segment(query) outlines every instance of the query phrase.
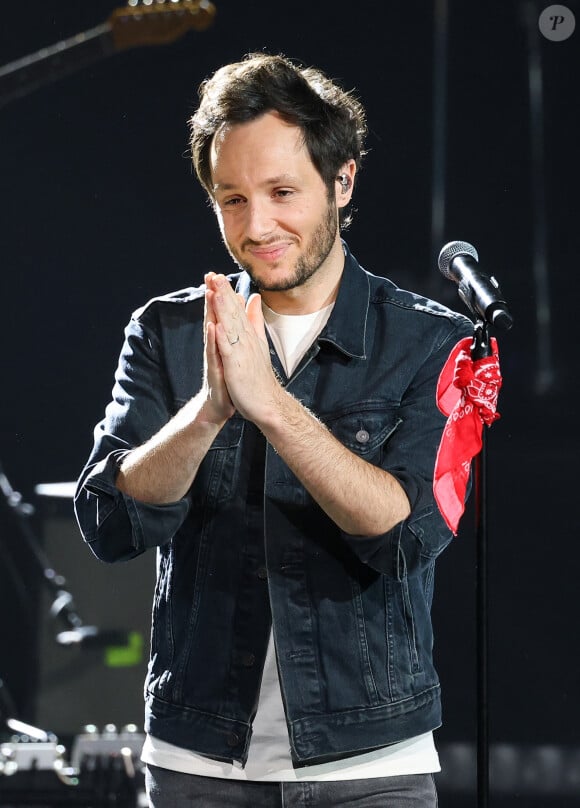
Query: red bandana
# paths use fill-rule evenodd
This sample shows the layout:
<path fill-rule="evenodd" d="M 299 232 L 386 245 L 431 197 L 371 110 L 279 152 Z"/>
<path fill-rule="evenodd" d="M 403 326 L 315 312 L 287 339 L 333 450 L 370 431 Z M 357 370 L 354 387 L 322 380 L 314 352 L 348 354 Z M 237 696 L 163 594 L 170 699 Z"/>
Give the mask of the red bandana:
<path fill-rule="evenodd" d="M 493 355 L 473 361 L 470 351 L 473 340 L 469 337 L 459 341 L 452 351 L 439 377 L 437 388 L 437 404 L 441 412 L 448 417 L 436 458 L 433 486 L 434 495 L 445 522 L 455 535 L 465 506 L 465 497 L 472 459 L 481 450 L 483 424 L 489 426 L 500 417 L 496 410 L 498 396 L 502 381 L 500 372 L 497 342 L 495 338 L 489 339 Z"/>

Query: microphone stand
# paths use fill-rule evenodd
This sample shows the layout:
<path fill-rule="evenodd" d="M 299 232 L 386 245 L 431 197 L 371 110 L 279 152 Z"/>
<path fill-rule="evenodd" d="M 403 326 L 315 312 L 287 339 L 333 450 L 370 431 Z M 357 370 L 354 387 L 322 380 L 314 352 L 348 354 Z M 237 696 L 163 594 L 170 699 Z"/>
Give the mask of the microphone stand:
<path fill-rule="evenodd" d="M 40 575 L 43 582 L 53 595 L 53 602 L 50 609 L 51 616 L 55 618 L 59 617 L 63 619 L 68 629 L 73 630 L 81 629 L 83 622 L 77 613 L 72 594 L 65 589 L 66 582 L 64 577 L 55 571 L 41 548 L 41 543 L 31 527 L 30 520 L 35 512 L 34 506 L 24 501 L 21 494 L 13 489 L 0 463 L 0 489 L 10 510 L 16 515 L 16 520 L 21 533 L 31 554 L 34 564 L 35 572 Z"/>
<path fill-rule="evenodd" d="M 62 620 L 66 629 L 57 634 L 55 638 L 57 643 L 64 646 L 80 645 L 84 647 L 105 647 L 111 645 L 127 645 L 127 631 L 111 630 L 103 630 L 95 626 L 85 624 L 77 612 L 73 596 L 66 587 L 67 582 L 63 576 L 55 571 L 43 550 L 39 539 L 31 526 L 30 521 L 35 512 L 34 506 L 24 501 L 21 494 L 13 489 L 0 463 L 0 489 L 10 510 L 15 514 L 18 526 L 33 560 L 33 571 L 40 576 L 43 583 L 51 593 L 52 603 L 50 607 L 50 617 Z M 16 581 L 25 589 L 26 581 Z M 12 574 L 17 575 L 15 566 L 11 566 Z"/>
<path fill-rule="evenodd" d="M 476 542 L 476 657 L 477 679 L 477 802 L 478 808 L 487 808 L 489 799 L 489 745 L 488 722 L 488 659 L 487 584 L 487 474 L 486 429 L 482 424 L 482 447 L 475 459 L 474 486 L 475 502 Z M 471 347 L 471 357 L 473 361 L 490 356 L 492 352 L 489 340 L 487 323 L 478 318 L 474 327 L 474 337 Z"/>
<path fill-rule="evenodd" d="M 478 808 L 487 808 L 489 787 L 488 695 L 488 681 L 487 590 L 486 447 L 485 422 L 482 417 L 481 448 L 475 459 L 474 479 L 476 507 L 476 620 L 477 698 L 477 778 Z M 439 255 L 438 264 L 442 274 L 457 283 L 459 296 L 475 318 L 473 341 L 471 345 L 471 358 L 473 362 L 493 355 L 487 327 L 493 325 L 508 331 L 514 323 L 496 279 L 485 275 L 477 269 L 478 254 L 472 244 L 455 240 L 444 246 Z"/>

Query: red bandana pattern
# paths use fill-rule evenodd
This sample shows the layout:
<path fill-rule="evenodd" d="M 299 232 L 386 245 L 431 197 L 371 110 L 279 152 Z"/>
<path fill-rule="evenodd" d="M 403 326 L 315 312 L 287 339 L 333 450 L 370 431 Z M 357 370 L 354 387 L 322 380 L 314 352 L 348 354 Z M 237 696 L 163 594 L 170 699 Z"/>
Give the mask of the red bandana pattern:
<path fill-rule="evenodd" d="M 441 372 L 437 387 L 437 404 L 441 412 L 448 417 L 436 458 L 433 486 L 434 495 L 445 522 L 455 535 L 465 506 L 465 497 L 472 459 L 481 450 L 483 424 L 489 426 L 500 417 L 496 409 L 502 381 L 499 364 L 498 346 L 495 337 L 490 340 L 492 355 L 478 360 L 472 360 L 470 350 L 473 340 L 469 337 L 458 341 Z"/>

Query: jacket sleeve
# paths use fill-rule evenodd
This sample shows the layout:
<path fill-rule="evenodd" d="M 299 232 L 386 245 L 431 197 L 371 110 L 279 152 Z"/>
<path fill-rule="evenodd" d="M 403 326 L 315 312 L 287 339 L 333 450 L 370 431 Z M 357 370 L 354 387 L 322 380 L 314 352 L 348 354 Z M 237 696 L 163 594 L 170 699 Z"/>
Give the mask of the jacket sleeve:
<path fill-rule="evenodd" d="M 399 523 L 386 533 L 370 537 L 343 533 L 343 538 L 363 563 L 382 573 L 401 579 L 407 575 L 420 573 L 426 564 L 436 558 L 452 539 L 452 534 L 444 522 L 433 495 L 433 477 L 437 453 L 446 419 L 437 407 L 436 392 L 440 372 L 457 341 L 473 333 L 473 326 L 467 318 L 458 318 L 451 329 L 447 328 L 435 343 L 432 350 L 418 369 L 401 402 L 399 412 L 400 424 L 388 441 L 381 466 L 396 478 L 404 489 L 411 505 L 411 513 L 407 519 Z"/>
<path fill-rule="evenodd" d="M 130 559 L 142 553 L 147 549 L 169 541 L 183 522 L 188 512 L 189 504 L 187 499 L 164 505 L 154 505 L 141 502 L 124 494 L 116 488 L 115 481 L 121 460 L 131 449 L 142 444 L 157 432 L 176 413 L 161 357 L 159 340 L 155 330 L 133 317 L 125 330 L 125 339 L 115 376 L 112 398 L 106 409 L 104 418 L 95 426 L 93 447 L 89 458 L 78 480 L 74 501 L 75 514 L 83 537 L 97 557 L 108 562 Z"/>

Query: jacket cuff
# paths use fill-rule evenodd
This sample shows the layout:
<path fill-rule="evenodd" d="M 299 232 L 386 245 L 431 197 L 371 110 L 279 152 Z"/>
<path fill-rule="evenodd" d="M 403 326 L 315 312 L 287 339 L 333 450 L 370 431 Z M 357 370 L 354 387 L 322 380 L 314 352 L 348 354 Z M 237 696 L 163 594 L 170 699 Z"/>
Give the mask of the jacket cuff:
<path fill-rule="evenodd" d="M 432 562 L 452 540 L 452 534 L 443 521 L 437 508 L 431 504 L 420 510 L 413 511 L 409 517 L 396 525 L 386 533 L 371 537 L 349 534 L 341 531 L 343 539 L 359 559 L 363 563 L 380 573 L 401 581 L 407 576 L 420 573 L 425 565 Z"/>
<path fill-rule="evenodd" d="M 96 556 L 104 561 L 111 562 L 128 559 L 143 553 L 146 549 L 163 544 L 173 537 L 183 522 L 189 510 L 189 502 L 185 499 L 162 505 L 142 502 L 121 492 L 115 483 L 121 461 L 128 450 L 115 450 L 95 465 L 78 487 L 75 497 L 75 511 L 82 534 Z"/>

